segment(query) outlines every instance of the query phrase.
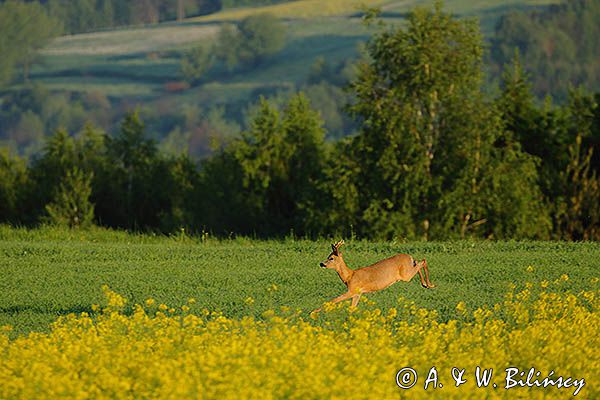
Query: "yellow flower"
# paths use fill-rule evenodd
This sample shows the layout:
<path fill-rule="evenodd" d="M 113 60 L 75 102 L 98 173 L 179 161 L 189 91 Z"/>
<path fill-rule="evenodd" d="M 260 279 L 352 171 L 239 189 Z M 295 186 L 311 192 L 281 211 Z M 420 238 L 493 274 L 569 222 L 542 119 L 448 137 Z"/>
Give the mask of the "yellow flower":
<path fill-rule="evenodd" d="M 532 272 L 534 271 L 534 267 L 531 265 L 529 265 L 526 270 L 528 272 Z"/>
<path fill-rule="evenodd" d="M 574 293 L 556 293 L 526 289 L 492 306 L 478 308 L 471 316 L 466 313 L 469 307 L 463 300 L 455 306 L 460 316 L 448 319 L 403 298 L 396 307 L 385 310 L 368 305 L 351 308 L 346 304 L 326 304 L 325 308 L 335 312 L 289 314 L 287 309 L 265 311 L 262 318 L 250 317 L 232 318 L 214 310 L 204 309 L 197 314 L 146 313 L 140 305 L 133 304 L 133 313 L 106 308 L 92 318 L 83 313 L 60 317 L 48 330 L 12 339 L 6 327 L 0 328 L 0 365 L 2 380 L 0 398 L 189 398 L 321 398 L 372 399 L 395 398 L 402 392 L 389 378 L 404 366 L 426 372 L 432 367 L 431 354 L 435 354 L 435 366 L 442 380 L 457 366 L 471 372 L 485 359 L 485 367 L 501 371 L 509 365 L 535 366 L 544 378 L 551 370 L 560 366 L 554 375 L 591 379 L 600 375 L 600 364 L 594 357 L 600 331 L 600 290 L 591 290 Z M 444 384 L 444 398 L 513 398 L 515 392 L 477 386 L 474 378 L 459 387 Z M 573 396 L 575 386 L 547 391 L 533 390 L 522 395 L 538 399 Z M 410 399 L 430 399 L 432 394 L 420 384 L 411 388 Z M 600 387 L 586 384 L 582 389 L 582 398 L 600 398 Z M 119 295 L 106 289 L 107 302 Z M 347 382 L 350 372 L 352 376 L 352 385 L 331 383 Z M 191 309 L 186 303 L 180 309 L 186 313 Z"/>

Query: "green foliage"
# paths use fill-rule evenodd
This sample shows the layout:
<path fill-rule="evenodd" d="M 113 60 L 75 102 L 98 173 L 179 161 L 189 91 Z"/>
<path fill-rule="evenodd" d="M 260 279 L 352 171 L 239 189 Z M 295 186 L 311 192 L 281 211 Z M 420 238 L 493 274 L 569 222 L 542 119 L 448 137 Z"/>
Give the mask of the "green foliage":
<path fill-rule="evenodd" d="M 239 34 L 234 25 L 230 24 L 226 24 L 221 27 L 214 49 L 215 54 L 218 59 L 225 64 L 227 68 L 232 69 L 240 62 L 238 53 L 240 44 Z"/>
<path fill-rule="evenodd" d="M 192 84 L 196 83 L 203 78 L 206 72 L 212 67 L 214 60 L 211 53 L 203 46 L 198 46 L 184 53 L 181 62 L 181 73 L 186 81 Z"/>
<path fill-rule="evenodd" d="M 284 25 L 273 15 L 265 13 L 245 17 L 237 26 L 229 25 L 222 26 L 215 49 L 215 53 L 219 59 L 227 65 L 230 69 L 238 65 L 245 67 L 250 67 L 255 66 L 261 62 L 267 57 L 278 52 L 285 44 L 285 38 L 286 30 Z"/>
<path fill-rule="evenodd" d="M 315 183 L 316 197 L 319 201 L 315 205 L 306 221 L 310 231 L 316 233 L 320 233 L 324 235 L 354 236 L 356 230 L 360 225 L 361 208 L 359 202 L 359 194 L 367 188 L 360 186 L 356 178 L 361 171 L 361 166 L 354 157 L 352 140 L 347 138 L 339 141 L 326 149 L 325 163 L 321 179 Z"/>
<path fill-rule="evenodd" d="M 109 200 L 111 205 L 119 213 L 113 213 L 113 219 L 109 222 L 118 226 L 126 226 L 131 229 L 143 228 L 149 225 L 154 226 L 159 226 L 160 216 L 156 212 L 165 206 L 169 194 L 163 191 L 162 183 L 166 181 L 168 173 L 164 160 L 159 156 L 156 144 L 153 140 L 147 138 L 144 126 L 137 111 L 125 116 L 120 130 L 116 136 L 107 138 L 106 148 L 108 158 L 113 162 L 113 166 L 108 173 L 112 182 L 111 186 L 114 191 Z"/>
<path fill-rule="evenodd" d="M 598 73 L 597 55 L 600 51 L 600 44 L 596 39 L 600 33 L 597 21 L 600 17 L 600 0 L 571 0 L 541 11 L 511 13 L 501 18 L 497 25 L 494 39 L 492 41 L 491 55 L 497 71 L 512 58 L 515 47 L 519 49 L 525 61 L 524 66 L 527 70 L 532 72 L 532 84 L 534 92 L 539 98 L 549 94 L 562 101 L 567 98 L 569 85 L 584 85 L 594 90 L 600 89 L 600 79 Z"/>
<path fill-rule="evenodd" d="M 49 14 L 62 22 L 67 33 L 71 34 L 94 31 L 99 29 L 119 26 L 140 24 L 179 19 L 188 16 L 200 15 L 217 11 L 221 8 L 220 0 L 79 0 L 75 2 L 67 0 L 47 0 L 46 4 Z"/>
<path fill-rule="evenodd" d="M 12 80 L 15 67 L 22 67 L 24 81 L 28 79 L 30 67 L 36 58 L 37 52 L 42 47 L 52 38 L 60 33 L 61 29 L 59 22 L 47 15 L 43 6 L 36 2 L 24 2 L 12 0 L 0 3 L 0 60 L 0 85 L 6 84 Z"/>
<path fill-rule="evenodd" d="M 526 226 L 538 226 L 548 219 L 539 203 L 512 200 L 514 190 L 498 190 L 499 182 L 492 180 L 498 173 L 521 192 L 532 191 L 534 197 L 540 197 L 535 166 L 504 133 L 496 109 L 484 100 L 481 90 L 482 45 L 477 25 L 470 21 L 459 21 L 442 12 L 438 3 L 434 11 L 418 10 L 408 16 L 407 28 L 387 28 L 368 44 L 372 63 L 363 65 L 353 86 L 358 98 L 351 110 L 364 121 L 361 134 L 355 138 L 351 156 L 360 166 L 356 184 L 363 189 L 358 198 L 363 213 L 360 233 L 372 237 L 396 237 L 421 238 L 455 236 L 510 236 L 519 232 L 528 236 L 546 236 L 543 227 L 533 232 Z M 503 228 L 498 224 L 488 223 L 491 219 L 507 221 L 501 218 L 505 202 L 521 206 L 510 211 L 520 216 Z M 505 142 L 500 148 L 497 144 L 501 137 Z"/>
<path fill-rule="evenodd" d="M 525 151 L 540 158 L 541 187 L 546 197 L 552 200 L 551 208 L 554 221 L 554 235 L 559 238 L 582 239 L 598 239 L 599 213 L 598 206 L 600 202 L 597 173 L 592 164 L 593 146 L 588 144 L 593 135 L 593 126 L 597 105 L 593 98 L 585 95 L 580 91 L 571 91 L 569 95 L 569 104 L 556 110 L 540 110 L 535 106 L 531 90 L 521 67 L 517 50 L 512 67 L 507 68 L 503 76 L 503 91 L 498 101 L 504 122 L 510 133 L 517 137 Z"/>
<path fill-rule="evenodd" d="M 565 169 L 559 173 L 562 192 L 557 201 L 557 216 L 558 234 L 563 238 L 568 238 L 580 240 L 600 240 L 600 178 L 595 170 L 591 170 L 591 161 L 593 153 L 593 147 L 586 150 L 582 147 L 583 138 L 590 135 L 594 116 L 594 112 L 597 106 L 593 98 L 576 91 L 571 91 L 568 109 L 568 117 L 571 123 L 571 131 L 576 140 L 568 146 L 568 163 Z"/>
<path fill-rule="evenodd" d="M 281 3 L 289 1 L 295 1 L 293 0 L 222 0 L 222 4 L 224 9 L 230 8 L 241 7 L 253 7 L 257 6 L 274 4 Z"/>
<path fill-rule="evenodd" d="M 28 185 L 27 178 L 27 171 L 25 162 L 18 157 L 12 156 L 7 149 L 0 148 L 0 220 L 11 222 L 17 221 L 20 208 L 20 203 L 23 199 L 23 190 Z"/>
<path fill-rule="evenodd" d="M 169 205 L 159 211 L 160 217 L 160 230 L 164 232 L 175 232 L 184 229 L 196 229 L 194 212 L 196 205 L 197 188 L 201 186 L 200 177 L 195 164 L 186 155 L 181 155 L 166 162 L 169 174 L 163 183 L 162 190 L 169 194 Z"/>
<path fill-rule="evenodd" d="M 90 202 L 90 198 L 92 191 L 91 185 L 92 179 L 92 174 L 87 174 L 75 167 L 73 170 L 69 170 L 64 178 L 61 182 L 53 201 L 45 207 L 48 214 L 47 221 L 52 224 L 72 228 L 87 228 L 93 224 L 94 214 L 94 205 Z"/>
<path fill-rule="evenodd" d="M 89 117 L 86 108 L 103 109 L 104 126 L 116 123 L 119 111 L 112 112 L 111 101 L 100 94 L 60 95 L 34 84 L 5 94 L 0 103 L 0 120 L 7 144 L 31 156 L 30 165 L 8 156 L 1 157 L 0 194 L 6 205 L 0 211 L 0 221 L 32 225 L 41 221 L 49 202 L 69 210 L 66 179 L 77 170 L 89 178 L 90 198 L 98 224 L 135 230 L 208 231 L 221 235 L 248 234 L 264 237 L 278 237 L 289 234 L 312 236 L 335 234 L 380 239 L 527 238 L 597 239 L 600 225 L 599 156 L 591 150 L 600 142 L 600 115 L 593 96 L 572 92 L 568 106 L 537 105 L 517 51 L 511 66 L 506 66 L 498 99 L 485 98 L 482 88 L 482 42 L 476 22 L 456 19 L 444 13 L 439 4 L 433 10 L 419 9 L 409 15 L 405 25 L 380 25 L 360 62 L 316 59 L 301 94 L 295 95 L 295 86 L 273 86 L 256 106 L 247 107 L 241 97 L 236 106 L 200 108 L 196 103 L 165 100 L 140 112 L 127 113 L 118 130 L 109 136 L 89 125 L 73 136 Z M 222 63 L 250 65 L 278 47 L 265 41 L 274 18 L 260 15 L 224 29 L 220 35 L 223 46 L 216 52 Z M 191 81 L 202 80 L 211 64 L 210 53 L 199 47 L 184 55 L 181 67 Z M 235 91 L 245 91 L 249 97 L 259 97 L 265 88 L 241 85 Z M 340 104 L 350 101 L 354 121 L 340 114 Z M 54 132 L 41 152 L 37 148 L 44 131 Z M 244 132 L 230 119 L 233 114 L 239 120 L 248 117 Z M 324 141 L 354 130 L 356 135 L 340 140 Z M 205 158 L 199 167 L 187 154 Z M 214 93 L 204 86 L 202 102 Z M 158 147 L 159 132 L 170 132 Z M 248 73 L 256 78 L 263 72 L 256 68 Z M 348 92 L 340 88 L 350 80 Z"/>
<path fill-rule="evenodd" d="M 265 235 L 286 234 L 291 230 L 302 235 L 305 229 L 304 218 L 311 212 L 315 202 L 314 183 L 319 179 L 324 161 L 323 145 L 324 133 L 319 115 L 310 108 L 308 101 L 302 93 L 290 100 L 283 111 L 283 116 L 265 100 L 261 99 L 260 107 L 252 120 L 250 129 L 242 133 L 242 137 L 228 145 L 220 154 L 205 163 L 204 172 L 207 192 L 214 195 L 210 202 L 220 206 L 218 211 L 211 207 L 206 220 L 214 221 L 207 226 L 218 232 L 233 230 L 240 232 Z"/>

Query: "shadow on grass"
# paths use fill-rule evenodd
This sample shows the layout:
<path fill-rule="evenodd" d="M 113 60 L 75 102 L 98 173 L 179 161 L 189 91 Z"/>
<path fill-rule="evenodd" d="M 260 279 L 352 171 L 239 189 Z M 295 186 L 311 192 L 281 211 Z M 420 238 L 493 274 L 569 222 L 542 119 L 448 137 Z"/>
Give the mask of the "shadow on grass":
<path fill-rule="evenodd" d="M 0 307 L 0 314 L 16 315 L 25 313 L 28 314 L 40 314 L 56 316 L 66 315 L 74 313 L 75 314 L 81 314 L 82 312 L 93 313 L 91 306 L 73 306 L 68 308 L 52 307 L 47 307 L 39 305 L 32 306 L 24 305 L 11 305 L 13 306 Z"/>

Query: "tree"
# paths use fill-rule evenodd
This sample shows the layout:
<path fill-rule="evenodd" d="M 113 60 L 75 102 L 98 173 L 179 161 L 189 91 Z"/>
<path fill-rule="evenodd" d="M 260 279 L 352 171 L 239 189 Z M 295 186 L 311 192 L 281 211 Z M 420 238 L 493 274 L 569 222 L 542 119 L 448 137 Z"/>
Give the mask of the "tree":
<path fill-rule="evenodd" d="M 47 221 L 53 224 L 73 228 L 85 228 L 93 225 L 94 213 L 94 205 L 89 201 L 92 190 L 91 188 L 92 174 L 87 174 L 77 168 L 68 171 L 61 183 L 53 201 L 45 207 L 48 214 Z"/>
<path fill-rule="evenodd" d="M 498 22 L 491 43 L 491 67 L 493 71 L 500 71 L 502 66 L 510 61 L 514 53 L 514 49 L 518 48 L 523 57 L 525 69 L 532 72 L 532 87 L 536 96 L 540 98 L 549 95 L 560 101 L 566 101 L 569 93 L 569 85 L 583 85 L 597 91 L 600 86 L 600 81 L 596 57 L 600 49 L 600 44 L 596 39 L 600 31 L 596 22 L 600 16 L 600 2 L 587 0 L 572 0 L 538 10 L 530 11 L 514 12 L 501 17 Z"/>
<path fill-rule="evenodd" d="M 359 203 L 360 193 L 363 189 L 357 181 L 361 167 L 353 155 L 353 139 L 346 137 L 325 147 L 322 177 L 315 182 L 313 202 L 305 221 L 306 229 L 309 233 L 327 236 L 353 236 L 361 222 L 361 211 Z"/>
<path fill-rule="evenodd" d="M 507 236 L 514 232 L 525 232 L 523 224 L 542 226 L 547 217 L 540 204 L 514 203 L 529 209 L 510 210 L 529 218 L 513 219 L 514 224 L 501 230 L 490 222 L 500 203 L 489 201 L 489 194 L 510 195 L 510 191 L 495 191 L 492 178 L 496 173 L 512 173 L 505 165 L 510 161 L 521 172 L 510 176 L 514 185 L 532 190 L 539 196 L 536 170 L 516 145 L 506 144 L 514 156 L 506 158 L 507 149 L 498 147 L 498 138 L 505 137 L 496 108 L 484 100 L 481 90 L 482 41 L 477 24 L 469 20 L 458 20 L 442 12 L 440 3 L 436 3 L 435 10 L 418 9 L 409 15 L 406 28 L 389 27 L 374 37 L 367 47 L 372 61 L 363 64 L 352 86 L 356 94 L 356 101 L 350 109 L 364 122 L 361 132 L 354 140 L 351 157 L 361 166 L 356 181 L 361 190 L 359 196 L 362 224 L 359 233 L 372 237 L 440 237 L 473 235 L 480 236 Z M 529 236 L 545 235 L 544 229 L 540 229 Z"/>
<path fill-rule="evenodd" d="M 585 96 L 579 91 L 572 90 L 567 111 L 570 124 L 571 137 L 574 137 L 574 141 L 568 145 L 568 163 L 564 170 L 560 171 L 560 187 L 562 193 L 556 199 L 556 229 L 561 238 L 576 240 L 600 240 L 600 177 L 591 168 L 591 161 L 593 153 L 592 146 L 586 149 L 582 147 L 583 139 L 590 136 L 594 115 L 597 104 L 591 96 Z"/>
<path fill-rule="evenodd" d="M 235 26 L 231 24 L 224 24 L 220 29 L 214 51 L 217 58 L 227 66 L 230 70 L 239 64 L 239 55 L 238 55 L 240 44 L 239 34 Z"/>
<path fill-rule="evenodd" d="M 160 226 L 161 212 L 169 208 L 169 193 L 163 190 L 163 184 L 169 180 L 168 162 L 160 156 L 155 141 L 146 137 L 145 127 L 137 111 L 126 115 L 121 125 L 120 131 L 113 137 L 107 138 L 107 158 L 111 165 L 110 176 L 110 195 L 106 197 L 105 210 L 107 217 L 106 223 L 112 226 L 119 226 L 131 229 L 140 229 Z"/>
<path fill-rule="evenodd" d="M 28 80 L 29 70 L 37 55 L 37 51 L 41 48 L 52 38 L 61 32 L 60 23 L 56 19 L 48 17 L 43 6 L 37 2 L 23 2 L 11 0 L 0 3 L 0 55 L 0 84 L 11 82 L 15 66 L 21 66 L 24 80 Z"/>
<path fill-rule="evenodd" d="M 212 67 L 214 61 L 211 53 L 203 46 L 198 46 L 184 53 L 181 62 L 181 73 L 186 81 L 192 85 L 204 77 L 205 73 Z"/>
<path fill-rule="evenodd" d="M 168 207 L 161 210 L 160 229 L 164 232 L 173 232 L 181 228 L 198 229 L 194 213 L 196 204 L 195 198 L 196 192 L 200 185 L 199 176 L 196 164 L 186 155 L 182 154 L 167 161 L 168 173 L 168 178 L 163 184 L 162 191 L 167 191 L 169 195 Z"/>
<path fill-rule="evenodd" d="M 182 21 L 185 17 L 185 5 L 184 0 L 177 0 L 177 21 Z"/>
<path fill-rule="evenodd" d="M 222 231 L 234 231 L 247 234 L 253 233 L 268 236 L 285 234 L 292 230 L 300 234 L 305 233 L 307 225 L 305 219 L 310 218 L 314 205 L 319 204 L 315 188 L 322 172 L 324 161 L 324 132 L 319 114 L 311 109 L 307 99 L 301 93 L 290 100 L 282 113 L 262 97 L 256 113 L 251 120 L 250 128 L 242 133 L 241 138 L 233 141 L 214 157 L 203 164 L 203 193 L 204 201 L 213 204 L 204 210 L 208 227 Z M 213 197 L 209 201 L 207 195 Z"/>
<path fill-rule="evenodd" d="M 274 15 L 267 13 L 260 13 L 262 14 L 252 15 L 243 19 L 238 26 L 242 39 L 240 51 L 240 59 L 242 63 L 246 63 L 255 64 L 263 61 L 266 57 L 276 53 L 282 49 L 285 43 L 285 27 Z"/>
<path fill-rule="evenodd" d="M 160 7 L 159 0 L 132 0 L 131 3 L 131 9 L 130 13 L 131 17 L 131 24 L 149 24 L 158 23 L 160 20 Z"/>
<path fill-rule="evenodd" d="M 316 185 L 322 178 L 326 152 L 324 144 L 325 134 L 323 127 L 323 121 L 319 113 L 311 108 L 310 102 L 304 94 L 301 92 L 290 99 L 285 109 L 282 124 L 285 145 L 290 147 L 287 163 L 287 174 L 285 187 L 292 210 L 289 225 L 298 233 L 307 233 L 307 221 L 311 219 L 315 213 L 315 208 L 322 206 L 319 195 L 316 189 Z M 316 227 L 309 233 L 316 233 Z"/>
<path fill-rule="evenodd" d="M 226 25 L 221 29 L 215 50 L 216 56 L 230 68 L 241 64 L 245 67 L 253 67 L 260 63 L 267 57 L 280 51 L 285 44 L 285 27 L 274 15 L 267 13 L 252 15 L 245 18 L 236 26 L 230 25 Z"/>
<path fill-rule="evenodd" d="M 9 153 L 8 149 L 0 148 L 0 222 L 18 222 L 20 205 L 23 200 L 24 188 L 28 185 L 26 163 L 18 157 L 13 156 Z"/>

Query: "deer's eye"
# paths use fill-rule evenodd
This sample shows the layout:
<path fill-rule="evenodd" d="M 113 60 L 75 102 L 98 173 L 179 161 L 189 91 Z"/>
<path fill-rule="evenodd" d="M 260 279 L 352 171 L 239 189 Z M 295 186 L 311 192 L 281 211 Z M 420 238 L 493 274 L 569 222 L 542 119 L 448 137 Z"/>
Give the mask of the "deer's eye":
<path fill-rule="evenodd" d="M 333 257 L 331 257 L 327 260 L 329 261 L 333 261 Z"/>

